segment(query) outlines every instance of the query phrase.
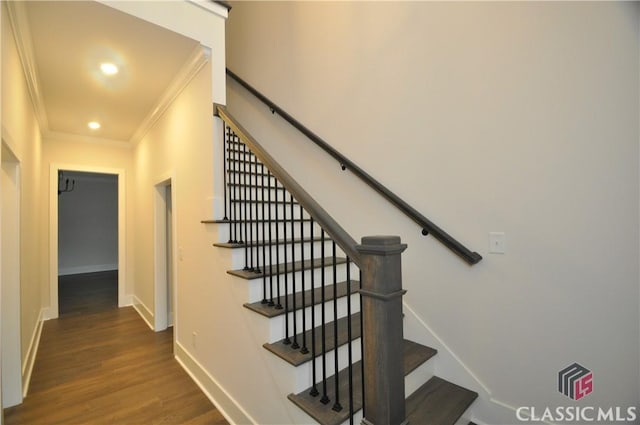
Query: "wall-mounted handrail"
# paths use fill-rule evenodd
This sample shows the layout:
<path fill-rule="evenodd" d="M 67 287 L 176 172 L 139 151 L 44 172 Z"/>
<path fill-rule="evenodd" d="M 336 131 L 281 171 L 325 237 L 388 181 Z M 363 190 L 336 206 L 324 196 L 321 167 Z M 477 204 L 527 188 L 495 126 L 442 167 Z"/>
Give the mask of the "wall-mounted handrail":
<path fill-rule="evenodd" d="M 297 201 L 341 248 L 353 261 L 356 265 L 361 266 L 361 254 L 356 250 L 357 243 L 296 181 L 237 121 L 229 114 L 224 106 L 215 104 L 214 109 L 215 115 L 220 116 L 232 130 L 236 133 L 255 155 L 288 191 L 294 196 Z"/>
<path fill-rule="evenodd" d="M 411 206 L 353 162 L 338 151 L 261 93 L 237 75 L 227 68 L 227 74 L 271 109 L 271 111 L 278 114 L 308 138 L 339 162 L 343 170 L 348 169 L 395 206 L 421 227 L 424 235 L 430 234 L 465 261 L 472 266 L 482 260 L 482 256 L 476 252 L 470 250 Z"/>

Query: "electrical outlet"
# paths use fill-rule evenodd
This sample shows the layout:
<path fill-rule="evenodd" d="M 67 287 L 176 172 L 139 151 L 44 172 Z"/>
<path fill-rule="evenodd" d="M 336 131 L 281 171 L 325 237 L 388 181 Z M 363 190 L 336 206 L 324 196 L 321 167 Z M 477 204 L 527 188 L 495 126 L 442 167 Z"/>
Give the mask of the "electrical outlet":
<path fill-rule="evenodd" d="M 192 335 L 192 339 L 191 343 L 193 348 L 196 348 L 197 334 L 197 332 L 193 332 Z"/>

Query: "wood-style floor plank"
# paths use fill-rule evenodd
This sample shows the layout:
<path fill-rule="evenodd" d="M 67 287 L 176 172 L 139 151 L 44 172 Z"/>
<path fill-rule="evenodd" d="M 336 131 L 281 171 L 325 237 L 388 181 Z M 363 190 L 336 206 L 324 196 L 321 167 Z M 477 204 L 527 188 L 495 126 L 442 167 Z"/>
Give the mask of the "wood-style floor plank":
<path fill-rule="evenodd" d="M 132 307 L 104 309 L 104 302 L 98 302 L 95 309 L 77 305 L 75 310 L 57 319 L 45 322 L 28 395 L 22 404 L 4 411 L 6 425 L 103 424 L 169 424 L 229 424 L 221 414 L 174 359 L 172 350 L 173 336 L 171 329 L 156 333 L 150 330 Z"/>

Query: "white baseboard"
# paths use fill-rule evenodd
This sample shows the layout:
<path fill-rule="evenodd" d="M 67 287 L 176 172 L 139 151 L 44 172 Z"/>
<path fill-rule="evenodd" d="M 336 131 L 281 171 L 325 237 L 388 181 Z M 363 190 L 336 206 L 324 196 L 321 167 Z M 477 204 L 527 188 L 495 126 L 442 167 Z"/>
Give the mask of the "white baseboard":
<path fill-rule="evenodd" d="M 90 265 L 71 267 L 60 267 L 58 274 L 60 276 L 72 275 L 77 274 L 90 273 L 108 271 L 118 270 L 118 263 L 108 264 Z"/>
<path fill-rule="evenodd" d="M 134 296 L 132 295 L 126 295 L 126 294 L 122 296 L 119 295 L 119 303 L 118 307 L 134 306 L 134 302 L 133 300 Z"/>
<path fill-rule="evenodd" d="M 29 387 L 31 377 L 41 336 L 46 309 L 42 308 L 40 312 L 30 342 L 27 352 L 24 364 L 22 366 L 22 381 L 23 397 L 26 397 Z"/>
<path fill-rule="evenodd" d="M 221 413 L 230 424 L 258 424 L 242 407 L 188 352 L 181 344 L 176 341 L 174 348 L 175 357 L 178 362 Z"/>
<path fill-rule="evenodd" d="M 405 337 L 429 346 L 437 350 L 438 354 L 434 360 L 438 362 L 437 367 L 437 376 L 477 392 L 479 396 L 464 416 L 480 425 L 488 424 L 497 425 L 506 425 L 517 422 L 516 408 L 494 398 L 490 390 L 479 378 L 431 328 L 405 301 L 403 308 L 405 315 Z"/>
<path fill-rule="evenodd" d="M 50 320 L 54 317 L 52 314 L 52 308 L 50 307 L 46 307 L 44 308 L 43 309 L 43 320 L 45 321 Z M 57 318 L 57 314 L 55 317 L 56 318 Z"/>
<path fill-rule="evenodd" d="M 131 304 L 148 326 L 151 330 L 155 332 L 155 329 L 153 325 L 154 321 L 154 314 L 148 309 L 146 305 L 139 300 L 135 295 L 130 295 L 132 300 Z"/>

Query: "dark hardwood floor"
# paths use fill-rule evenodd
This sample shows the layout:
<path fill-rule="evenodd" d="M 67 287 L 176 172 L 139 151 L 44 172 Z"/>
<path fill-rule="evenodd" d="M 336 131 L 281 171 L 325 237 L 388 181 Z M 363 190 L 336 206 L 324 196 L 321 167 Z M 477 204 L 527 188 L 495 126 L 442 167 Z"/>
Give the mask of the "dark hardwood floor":
<path fill-rule="evenodd" d="M 62 313 L 59 319 L 45 321 L 28 395 L 22 404 L 4 411 L 6 425 L 25 424 L 111 424 L 229 424 L 225 419 L 174 359 L 172 351 L 173 336 L 171 329 L 157 333 L 151 331 L 132 307 L 117 309 L 117 281 L 111 280 L 111 285 L 115 285 L 115 304 L 113 288 L 109 289 L 108 277 L 91 274 L 86 279 L 100 282 L 93 290 L 77 275 L 69 286 L 77 286 L 84 290 L 71 295 L 60 285 L 59 300 Z M 90 296 L 81 292 L 94 292 Z"/>
<path fill-rule="evenodd" d="M 58 281 L 59 315 L 88 313 L 117 308 L 118 304 L 118 270 L 110 271 L 72 275 L 60 276 Z"/>

